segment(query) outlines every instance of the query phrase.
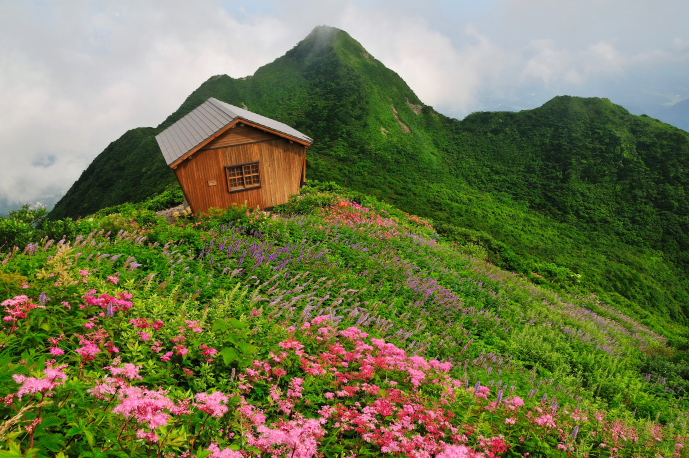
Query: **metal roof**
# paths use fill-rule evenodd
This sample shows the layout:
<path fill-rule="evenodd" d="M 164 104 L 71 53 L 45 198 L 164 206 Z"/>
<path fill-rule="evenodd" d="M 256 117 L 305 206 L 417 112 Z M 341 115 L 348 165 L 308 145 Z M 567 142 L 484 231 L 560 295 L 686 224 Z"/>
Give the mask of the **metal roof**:
<path fill-rule="evenodd" d="M 170 165 L 238 118 L 267 128 L 282 134 L 310 144 L 314 143 L 312 139 L 287 125 L 244 109 L 222 102 L 214 98 L 209 99 L 155 137 L 168 165 Z"/>

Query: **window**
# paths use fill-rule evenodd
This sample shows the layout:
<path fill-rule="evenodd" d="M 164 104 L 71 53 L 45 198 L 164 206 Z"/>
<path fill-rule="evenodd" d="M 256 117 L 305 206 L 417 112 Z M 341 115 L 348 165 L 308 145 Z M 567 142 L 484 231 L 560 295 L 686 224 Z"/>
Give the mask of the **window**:
<path fill-rule="evenodd" d="M 229 191 L 231 192 L 260 187 L 261 186 L 259 170 L 259 162 L 227 166 L 226 171 Z"/>

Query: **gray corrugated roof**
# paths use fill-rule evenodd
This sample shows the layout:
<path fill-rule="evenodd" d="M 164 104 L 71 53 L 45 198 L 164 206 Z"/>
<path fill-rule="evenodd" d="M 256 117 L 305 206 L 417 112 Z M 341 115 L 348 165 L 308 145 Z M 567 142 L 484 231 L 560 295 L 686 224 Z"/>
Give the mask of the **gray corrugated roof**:
<path fill-rule="evenodd" d="M 238 107 L 222 102 L 214 98 L 210 98 L 205 102 L 155 137 L 168 165 L 174 162 L 195 148 L 204 141 L 234 121 L 239 118 L 281 133 L 285 135 L 311 144 L 314 140 L 285 124 Z"/>

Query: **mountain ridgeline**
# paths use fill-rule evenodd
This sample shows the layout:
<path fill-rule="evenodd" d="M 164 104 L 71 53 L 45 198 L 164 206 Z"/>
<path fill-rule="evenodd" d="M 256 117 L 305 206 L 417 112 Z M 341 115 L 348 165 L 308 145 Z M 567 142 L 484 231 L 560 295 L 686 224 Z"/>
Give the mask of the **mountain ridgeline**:
<path fill-rule="evenodd" d="M 82 217 L 105 207 L 143 200 L 178 185 L 173 173 L 167 167 L 153 137 L 212 96 L 291 125 L 316 140 L 308 152 L 308 179 L 335 182 L 394 204 L 405 211 L 433 218 L 440 234 L 457 242 L 482 245 L 492 262 L 555 288 L 588 291 L 651 324 L 658 317 L 689 325 L 689 283 L 684 279 L 689 269 L 689 133 L 646 116 L 635 116 L 606 99 L 561 96 L 532 111 L 475 113 L 460 121 L 442 115 L 423 103 L 397 74 L 385 67 L 344 31 L 320 26 L 286 54 L 247 77 L 235 79 L 225 75 L 211 77 L 157 128 L 131 129 L 99 155 L 51 212 L 51 218 Z"/>

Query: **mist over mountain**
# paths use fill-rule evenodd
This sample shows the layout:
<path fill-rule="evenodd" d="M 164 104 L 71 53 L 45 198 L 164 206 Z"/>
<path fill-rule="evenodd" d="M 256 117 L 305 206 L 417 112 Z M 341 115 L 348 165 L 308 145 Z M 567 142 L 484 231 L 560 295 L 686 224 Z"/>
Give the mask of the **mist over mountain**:
<path fill-rule="evenodd" d="M 686 131 L 689 131 L 689 99 L 677 103 L 655 113 L 655 116 L 662 121 L 680 128 Z"/>
<path fill-rule="evenodd" d="M 689 265 L 689 206 L 686 193 L 689 188 L 689 134 L 647 116 L 636 116 L 605 98 L 556 97 L 537 109 L 515 112 L 479 112 L 460 121 L 444 116 L 422 102 L 397 74 L 387 68 L 344 31 L 329 27 L 318 27 L 285 55 L 240 80 L 224 75 L 213 76 L 193 92 L 159 127 L 131 129 L 98 156 L 51 212 L 51 218 L 80 217 L 110 206 L 142 200 L 178 186 L 153 137 L 212 96 L 290 125 L 316 140 L 308 152 L 308 178 L 335 182 L 394 204 L 405 211 L 433 218 L 444 235 L 463 243 L 477 243 L 487 248 L 492 262 L 538 281 L 543 278 L 565 289 L 579 282 L 609 301 L 644 318 L 653 310 L 679 321 L 687 321 L 689 297 L 685 274 Z"/>
<path fill-rule="evenodd" d="M 60 201 L 65 194 L 65 192 L 64 192 L 43 196 L 36 200 L 31 202 L 28 202 L 24 205 L 29 205 L 30 208 L 36 208 L 43 207 L 50 211 L 52 210 L 58 201 Z M 19 209 L 15 203 L 10 202 L 8 199 L 0 197 L 0 217 L 6 217 L 11 211 Z"/>

